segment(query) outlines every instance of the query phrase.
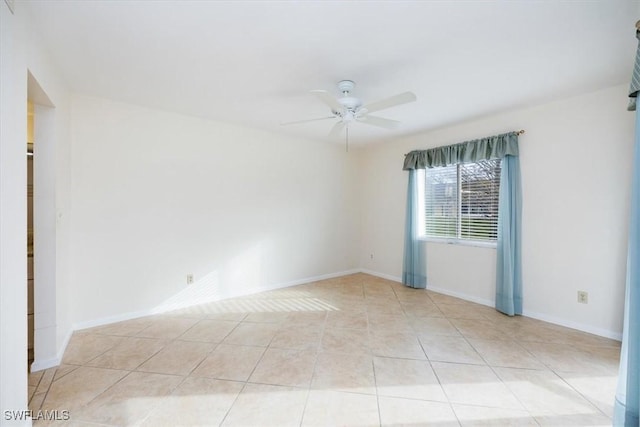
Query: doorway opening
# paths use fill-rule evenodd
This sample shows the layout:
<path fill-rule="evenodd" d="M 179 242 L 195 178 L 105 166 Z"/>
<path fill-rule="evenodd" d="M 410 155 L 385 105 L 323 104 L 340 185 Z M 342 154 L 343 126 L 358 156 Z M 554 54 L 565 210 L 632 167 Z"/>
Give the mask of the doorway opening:
<path fill-rule="evenodd" d="M 56 262 L 57 233 L 56 216 L 56 142 L 55 107 L 34 76 L 27 70 L 27 145 L 26 149 L 27 165 L 27 241 L 28 279 L 26 284 L 28 297 L 26 311 L 28 323 L 27 346 L 25 350 L 29 371 L 38 371 L 55 365 L 57 350 L 57 321 L 56 298 L 57 271 Z"/>

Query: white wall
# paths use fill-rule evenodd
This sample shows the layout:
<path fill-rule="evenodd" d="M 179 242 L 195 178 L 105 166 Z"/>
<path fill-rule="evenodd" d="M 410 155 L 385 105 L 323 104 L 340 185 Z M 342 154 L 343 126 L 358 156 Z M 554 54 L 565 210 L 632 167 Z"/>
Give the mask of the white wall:
<path fill-rule="evenodd" d="M 17 20 L 9 11 L 5 3 L 0 1 L 0 86 L 2 90 L 0 114 L 0 302 L 0 341 L 1 345 L 0 370 L 0 410 L 16 410 L 27 409 L 27 386 L 26 381 L 27 369 L 26 350 L 27 346 L 26 245 L 25 235 L 26 228 L 26 180 L 25 144 L 26 136 L 26 70 L 22 79 L 20 75 L 21 68 L 13 64 L 24 62 L 24 54 L 21 49 L 20 40 L 22 28 Z"/>
<path fill-rule="evenodd" d="M 5 418 L 4 410 L 21 410 L 27 408 L 27 366 L 26 343 L 27 339 L 26 206 L 26 108 L 28 93 L 27 75 L 30 71 L 48 97 L 57 106 L 39 126 L 36 114 L 36 143 L 42 142 L 35 167 L 36 181 L 34 187 L 36 202 L 34 217 L 36 224 L 36 286 L 35 299 L 36 339 L 35 347 L 37 359 L 54 360 L 64 346 L 64 339 L 70 330 L 71 324 L 67 311 L 68 295 L 65 281 L 68 270 L 64 267 L 68 261 L 64 253 L 56 253 L 57 246 L 65 241 L 64 231 L 60 232 L 55 222 L 56 208 L 62 213 L 66 211 L 69 191 L 61 185 L 68 177 L 68 143 L 69 121 L 66 89 L 38 40 L 37 29 L 32 27 L 23 3 L 15 2 L 15 15 L 10 12 L 5 2 L 0 2 L 1 29 L 0 42 L 0 98 L 1 102 L 0 117 L 0 281 L 0 407 L 3 425 L 13 423 Z M 15 423 L 30 425 L 28 421 Z"/>
<path fill-rule="evenodd" d="M 527 130 L 520 138 L 523 192 L 523 273 L 525 314 L 607 336 L 619 337 L 621 333 L 625 279 L 626 249 L 633 136 L 633 114 L 626 112 L 626 86 L 619 86 L 548 104 L 484 118 L 372 147 L 365 152 L 363 160 L 365 177 L 362 228 L 361 264 L 363 268 L 393 277 L 401 277 L 407 175 L 402 170 L 403 154 L 413 150 L 445 145 L 519 129 Z M 488 303 L 494 301 L 495 281 L 495 249 L 430 243 L 427 247 L 428 285 L 476 301 Z M 577 290 L 589 291 L 589 305 L 577 304 Z"/>
<path fill-rule="evenodd" d="M 77 96 L 72 103 L 73 295 L 73 319 L 81 327 L 163 306 L 168 300 L 180 304 L 245 293 L 323 275 L 343 272 L 357 267 L 357 240 L 359 236 L 355 183 L 357 152 L 346 153 L 342 145 L 307 141 L 171 113 L 93 98 Z M 186 287 L 187 273 L 195 274 L 196 284 Z"/>

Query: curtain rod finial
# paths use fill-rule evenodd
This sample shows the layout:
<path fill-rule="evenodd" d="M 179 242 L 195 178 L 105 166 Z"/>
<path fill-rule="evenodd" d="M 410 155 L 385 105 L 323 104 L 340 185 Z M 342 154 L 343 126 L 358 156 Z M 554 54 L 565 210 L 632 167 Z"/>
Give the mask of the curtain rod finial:
<path fill-rule="evenodd" d="M 517 135 L 521 135 L 525 133 L 525 130 L 523 129 L 520 130 L 516 132 Z"/>
<path fill-rule="evenodd" d="M 640 31 L 640 20 L 636 22 L 635 26 L 638 31 Z"/>

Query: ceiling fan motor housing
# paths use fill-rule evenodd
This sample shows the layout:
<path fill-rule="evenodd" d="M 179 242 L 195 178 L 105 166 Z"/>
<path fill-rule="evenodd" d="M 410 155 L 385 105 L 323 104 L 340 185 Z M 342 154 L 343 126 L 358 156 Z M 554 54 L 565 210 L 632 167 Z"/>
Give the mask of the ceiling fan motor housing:
<path fill-rule="evenodd" d="M 362 106 L 362 101 L 355 97 L 349 96 L 351 92 L 355 86 L 355 82 L 348 80 L 343 80 L 338 83 L 338 87 L 341 92 L 344 96 L 337 99 L 337 102 L 343 106 L 344 110 L 343 112 L 337 112 L 338 114 L 344 121 L 349 122 L 353 121 L 355 118 L 355 113 L 358 108 Z"/>

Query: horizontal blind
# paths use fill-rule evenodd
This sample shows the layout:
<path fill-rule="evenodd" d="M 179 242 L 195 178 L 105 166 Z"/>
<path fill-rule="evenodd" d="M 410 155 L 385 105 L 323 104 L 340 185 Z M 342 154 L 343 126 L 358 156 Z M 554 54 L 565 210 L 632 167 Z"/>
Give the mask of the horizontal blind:
<path fill-rule="evenodd" d="M 446 238 L 455 238 L 468 240 L 495 241 L 497 237 L 498 208 L 500 176 L 500 159 L 495 159 L 470 163 L 460 164 L 426 169 L 425 178 L 425 237 Z"/>
<path fill-rule="evenodd" d="M 498 209 L 500 176 L 500 159 L 486 160 L 473 163 L 459 164 L 460 206 L 460 233 L 458 237 L 463 239 L 480 240 L 497 240 Z"/>
<path fill-rule="evenodd" d="M 452 238 L 457 237 L 458 209 L 458 180 L 457 165 L 450 166 L 431 168 L 426 169 L 425 178 L 425 234 L 429 237 Z"/>

